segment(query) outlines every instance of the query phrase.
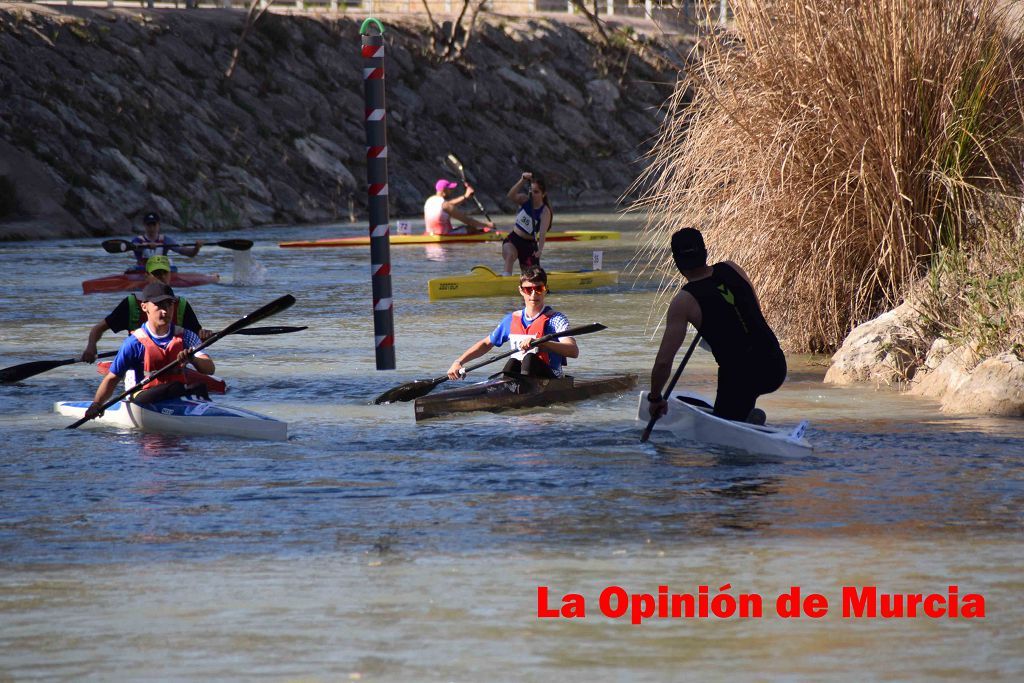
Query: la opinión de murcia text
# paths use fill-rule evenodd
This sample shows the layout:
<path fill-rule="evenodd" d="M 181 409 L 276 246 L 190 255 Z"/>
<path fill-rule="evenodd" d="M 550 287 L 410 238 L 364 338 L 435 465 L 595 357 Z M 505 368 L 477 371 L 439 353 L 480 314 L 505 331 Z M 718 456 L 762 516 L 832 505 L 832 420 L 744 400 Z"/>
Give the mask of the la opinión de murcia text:
<path fill-rule="evenodd" d="M 666 585 L 659 585 L 656 593 L 631 593 L 618 585 L 610 585 L 599 593 L 596 614 L 609 619 L 627 619 L 636 626 L 650 619 L 700 619 L 763 618 L 765 599 L 758 593 L 733 593 L 729 583 L 715 590 L 701 584 L 695 593 L 672 593 Z M 842 586 L 839 598 L 842 619 L 952 618 L 985 618 L 985 597 L 977 593 L 961 593 L 957 585 L 949 585 L 943 593 L 889 593 L 881 591 L 875 586 Z M 831 603 L 824 594 L 804 591 L 800 586 L 792 586 L 774 598 L 774 614 L 781 619 L 821 619 L 829 613 Z M 537 586 L 537 617 L 547 619 L 584 619 L 591 615 L 586 597 L 579 593 L 552 594 L 548 586 Z"/>

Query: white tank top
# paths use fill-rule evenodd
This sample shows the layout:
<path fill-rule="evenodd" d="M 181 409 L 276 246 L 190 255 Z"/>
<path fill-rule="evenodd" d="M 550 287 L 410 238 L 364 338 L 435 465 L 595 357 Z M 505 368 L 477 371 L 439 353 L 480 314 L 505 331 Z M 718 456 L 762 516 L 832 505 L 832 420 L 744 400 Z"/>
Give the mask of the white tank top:
<path fill-rule="evenodd" d="M 424 210 L 425 232 L 428 234 L 439 235 L 451 233 L 453 229 L 449 214 L 443 210 L 444 198 L 438 195 L 434 195 L 427 199 L 424 205 Z"/>

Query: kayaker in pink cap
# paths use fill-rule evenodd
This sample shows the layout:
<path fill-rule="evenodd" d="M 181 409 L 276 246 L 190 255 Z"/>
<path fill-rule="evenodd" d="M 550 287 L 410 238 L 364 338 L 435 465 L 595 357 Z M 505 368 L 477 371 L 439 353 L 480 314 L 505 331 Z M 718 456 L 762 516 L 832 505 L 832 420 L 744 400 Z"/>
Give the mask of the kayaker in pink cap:
<path fill-rule="evenodd" d="M 465 193 L 460 197 L 451 197 L 453 190 L 459 185 L 455 182 L 445 179 L 438 179 L 435 184 L 435 194 L 428 198 L 424 205 L 425 234 L 445 235 L 471 234 L 493 230 L 495 225 L 490 221 L 484 222 L 467 215 L 456 208 L 474 195 L 474 190 L 467 182 Z M 452 218 L 464 224 L 456 227 L 452 226 Z"/>

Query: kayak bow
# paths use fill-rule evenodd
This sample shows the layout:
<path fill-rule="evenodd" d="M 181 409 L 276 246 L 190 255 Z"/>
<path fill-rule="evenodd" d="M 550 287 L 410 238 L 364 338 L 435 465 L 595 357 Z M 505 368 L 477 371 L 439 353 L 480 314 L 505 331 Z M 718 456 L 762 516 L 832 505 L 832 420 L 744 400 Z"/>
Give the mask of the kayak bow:
<path fill-rule="evenodd" d="M 633 387 L 637 381 L 637 375 L 627 374 L 585 379 L 579 379 L 569 376 L 557 379 L 547 379 L 516 375 L 503 375 L 464 387 L 436 393 L 416 399 L 414 404 L 415 417 L 417 421 L 445 415 L 477 411 L 497 412 L 520 408 L 543 406 L 584 400 L 601 394 L 624 391 Z"/>
<path fill-rule="evenodd" d="M 504 233 L 494 231 L 485 233 L 437 235 L 425 234 L 404 235 L 389 234 L 390 246 L 411 245 L 461 244 L 499 241 L 505 237 Z M 347 237 L 282 242 L 278 245 L 283 248 L 350 247 L 366 246 L 370 244 L 370 236 L 353 236 Z M 613 240 L 621 238 L 621 233 L 617 231 L 583 231 L 571 231 L 551 232 L 546 237 L 546 242 L 572 242 Z"/>
<path fill-rule="evenodd" d="M 788 429 L 728 420 L 712 415 L 710 404 L 700 396 L 683 392 L 674 392 L 668 402 L 668 412 L 655 423 L 654 430 L 668 430 L 685 440 L 726 447 L 751 454 L 787 457 L 804 457 L 812 454 L 814 447 L 803 437 L 808 424 L 805 420 L 794 428 Z M 650 417 L 646 391 L 640 393 L 637 419 L 647 423 Z"/>
<path fill-rule="evenodd" d="M 430 299 L 500 296 L 513 296 L 517 295 L 520 279 L 519 275 L 501 276 L 486 266 L 479 265 L 473 267 L 470 274 L 435 278 L 428 280 L 428 291 Z M 590 289 L 618 283 L 618 271 L 547 271 L 547 283 L 550 290 L 555 291 Z"/>
<path fill-rule="evenodd" d="M 218 435 L 252 439 L 282 441 L 287 439 L 287 423 L 250 411 L 218 404 L 209 401 L 184 397 L 150 404 L 142 404 L 120 401 L 108 408 L 103 415 L 87 423 L 124 428 L 153 433 L 196 435 Z M 81 420 L 90 405 L 90 401 L 62 401 L 54 404 L 54 412 Z"/>
<path fill-rule="evenodd" d="M 125 291 L 140 290 L 144 287 L 147 280 L 146 273 L 138 270 L 82 281 L 83 294 L 106 293 Z M 177 288 L 197 286 L 219 282 L 220 278 L 218 274 L 206 274 L 176 271 L 171 273 L 171 286 Z"/>

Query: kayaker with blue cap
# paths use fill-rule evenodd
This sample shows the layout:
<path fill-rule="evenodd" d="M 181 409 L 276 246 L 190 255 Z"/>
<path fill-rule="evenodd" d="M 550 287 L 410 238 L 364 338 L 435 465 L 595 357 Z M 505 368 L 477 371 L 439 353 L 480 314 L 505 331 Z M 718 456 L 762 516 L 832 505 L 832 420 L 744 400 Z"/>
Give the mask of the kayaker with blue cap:
<path fill-rule="evenodd" d="M 169 316 L 176 297 L 170 286 L 160 282 L 147 284 L 142 293 L 142 308 L 148 319 L 123 342 L 107 374 L 103 379 L 86 414 L 90 419 L 101 415 L 100 407 L 111 397 L 119 380 L 130 372 L 138 379 L 175 361 L 180 364 L 179 368 L 156 379 L 132 397 L 132 401 L 139 403 L 151 403 L 191 394 L 207 397 L 206 386 L 200 383 L 186 387 L 184 365 L 190 363 L 202 374 L 213 374 L 215 370 L 214 361 L 203 351 L 197 353 L 192 350 L 201 344 L 198 334 L 175 325 Z"/>
<path fill-rule="evenodd" d="M 674 358 L 685 338 L 688 325 L 693 325 L 708 344 L 719 366 L 714 415 L 731 420 L 764 423 L 764 412 L 754 409 L 757 397 L 776 391 L 785 380 L 787 369 L 785 357 L 777 338 L 765 319 L 749 276 L 735 263 L 727 260 L 708 266 L 706 249 L 702 234 L 696 228 L 686 227 L 673 234 L 671 243 L 674 262 L 687 282 L 670 303 L 666 319 L 666 326 L 651 374 L 650 413 L 652 417 L 667 412 L 667 400 L 659 394 L 670 375 Z"/>
<path fill-rule="evenodd" d="M 87 344 L 81 356 L 82 362 L 93 363 L 97 355 L 97 345 L 105 331 L 110 330 L 114 332 L 133 331 L 141 326 L 146 320 L 139 298 L 133 292 L 123 299 L 105 318 L 94 325 L 89 332 Z M 214 333 L 202 327 L 191 305 L 185 298 L 178 296 L 171 311 L 170 319 L 178 326 L 196 332 L 203 341 Z M 171 267 L 167 256 L 157 255 L 149 258 L 146 263 L 147 284 L 155 282 L 170 285 Z"/>
<path fill-rule="evenodd" d="M 478 341 L 461 354 L 451 365 L 447 374 L 450 379 L 458 379 L 464 376 L 463 366 L 466 362 L 482 356 L 495 347 L 501 347 L 507 340 L 522 351 L 507 362 L 503 372 L 507 374 L 519 374 L 545 378 L 562 377 L 565 358 L 578 358 L 579 349 L 573 337 L 562 337 L 528 349 L 530 343 L 533 339 L 569 329 L 569 320 L 565 315 L 544 304 L 547 291 L 547 274 L 541 267 L 531 267 L 521 275 L 519 289 L 524 301 L 524 308 L 507 314 L 489 336 Z"/>
<path fill-rule="evenodd" d="M 456 182 L 445 179 L 438 179 L 435 184 L 435 194 L 427 199 L 424 205 L 425 234 L 434 235 L 446 235 L 473 234 L 494 229 L 494 224 L 490 221 L 482 222 L 462 212 L 457 207 L 474 195 L 475 191 L 467 182 L 465 193 L 460 197 L 453 197 L 453 190 L 458 187 Z M 465 225 L 453 226 L 451 221 L 454 218 Z"/>
<path fill-rule="evenodd" d="M 198 254 L 203 243 L 201 239 L 196 241 L 194 246 L 180 246 L 173 237 L 163 235 L 161 231 L 161 220 L 158 212 L 149 212 L 143 217 L 144 235 L 133 237 L 131 241 L 131 249 L 136 259 L 136 264 L 133 270 L 144 270 L 148 258 L 155 255 L 168 256 L 169 252 L 173 251 L 188 257 L 194 257 Z M 172 264 L 171 269 L 176 270 Z"/>

